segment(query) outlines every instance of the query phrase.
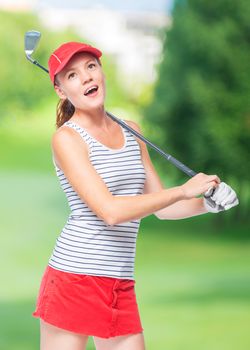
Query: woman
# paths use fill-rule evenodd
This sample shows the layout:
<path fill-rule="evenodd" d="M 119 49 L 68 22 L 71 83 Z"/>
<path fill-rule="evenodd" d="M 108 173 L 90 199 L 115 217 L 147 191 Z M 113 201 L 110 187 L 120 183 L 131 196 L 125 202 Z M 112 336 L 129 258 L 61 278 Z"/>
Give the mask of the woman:
<path fill-rule="evenodd" d="M 62 45 L 51 54 L 49 61 L 49 75 L 60 100 L 57 111 L 57 129 L 52 138 L 53 160 L 61 186 L 66 195 L 71 211 L 70 215 L 57 241 L 42 279 L 36 309 L 33 315 L 41 320 L 41 350 L 78 350 L 86 348 L 88 336 L 93 336 L 96 350 L 145 350 L 143 331 L 135 295 L 134 264 L 136 240 L 140 219 L 154 213 L 159 219 L 179 219 L 205 213 L 209 211 L 218 212 L 221 205 L 228 209 L 237 204 L 236 194 L 230 187 L 220 181 L 219 176 L 200 173 L 182 185 L 168 189 L 164 188 L 150 160 L 145 144 L 112 120 L 106 114 L 104 105 L 105 95 L 105 79 L 100 60 L 102 52 L 91 46 L 81 43 L 70 42 Z M 205 198 L 195 198 L 212 188 L 216 188 L 213 198 L 216 202 L 215 208 L 211 208 Z M 140 132 L 139 126 L 131 121 L 124 121 L 129 125 Z"/>

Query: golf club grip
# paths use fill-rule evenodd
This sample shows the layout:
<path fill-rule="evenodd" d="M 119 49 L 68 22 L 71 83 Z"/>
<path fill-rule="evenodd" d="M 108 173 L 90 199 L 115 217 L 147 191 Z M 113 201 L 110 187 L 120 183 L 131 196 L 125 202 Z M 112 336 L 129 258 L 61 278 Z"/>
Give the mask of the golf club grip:
<path fill-rule="evenodd" d="M 169 155 L 168 160 L 174 165 L 186 174 L 191 177 L 195 176 L 197 173 L 191 169 L 189 168 L 185 165 L 175 158 L 173 156 Z"/>

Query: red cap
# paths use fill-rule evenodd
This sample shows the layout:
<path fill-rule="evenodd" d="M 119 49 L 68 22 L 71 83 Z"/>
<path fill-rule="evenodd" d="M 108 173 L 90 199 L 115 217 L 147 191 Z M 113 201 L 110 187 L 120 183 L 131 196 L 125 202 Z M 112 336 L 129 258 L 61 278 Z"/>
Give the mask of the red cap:
<path fill-rule="evenodd" d="M 102 56 L 102 52 L 99 50 L 87 44 L 78 42 L 68 42 L 63 44 L 54 51 L 51 55 L 48 62 L 50 79 L 54 85 L 54 79 L 55 75 L 61 71 L 66 65 L 75 53 L 82 52 L 87 52 L 92 54 L 98 58 Z"/>

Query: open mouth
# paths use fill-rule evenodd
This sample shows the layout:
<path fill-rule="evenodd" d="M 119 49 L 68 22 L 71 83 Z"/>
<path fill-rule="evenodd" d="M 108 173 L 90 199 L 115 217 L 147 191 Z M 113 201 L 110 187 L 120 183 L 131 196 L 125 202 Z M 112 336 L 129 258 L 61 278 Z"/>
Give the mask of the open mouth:
<path fill-rule="evenodd" d="M 85 96 L 92 96 L 96 95 L 96 94 L 98 90 L 98 86 L 96 85 L 93 86 L 87 89 L 84 93 Z"/>

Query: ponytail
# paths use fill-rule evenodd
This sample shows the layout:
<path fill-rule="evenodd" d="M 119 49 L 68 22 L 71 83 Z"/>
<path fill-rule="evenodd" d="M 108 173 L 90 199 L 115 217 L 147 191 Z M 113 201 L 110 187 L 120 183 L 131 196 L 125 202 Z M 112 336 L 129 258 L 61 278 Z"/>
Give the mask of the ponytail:
<path fill-rule="evenodd" d="M 61 126 L 72 117 L 75 111 L 75 108 L 71 102 L 67 99 L 63 100 L 59 100 L 56 111 L 56 127 L 58 128 Z"/>

